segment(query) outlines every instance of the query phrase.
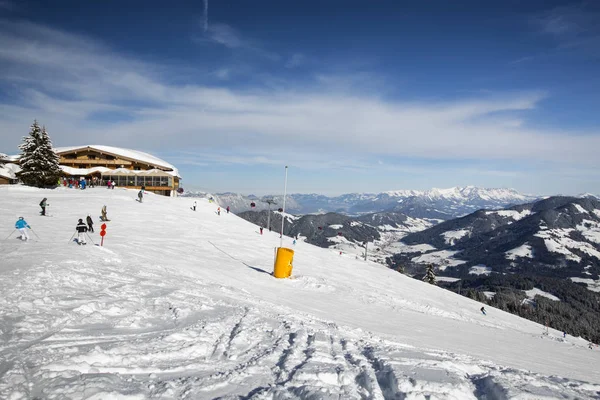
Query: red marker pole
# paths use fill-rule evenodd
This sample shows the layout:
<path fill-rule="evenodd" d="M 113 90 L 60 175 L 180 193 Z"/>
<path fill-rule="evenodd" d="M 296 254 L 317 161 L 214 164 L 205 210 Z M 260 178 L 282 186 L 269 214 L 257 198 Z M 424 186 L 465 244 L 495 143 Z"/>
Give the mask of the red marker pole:
<path fill-rule="evenodd" d="M 105 223 L 101 225 L 101 230 L 100 235 L 102 239 L 101 240 L 101 246 L 103 246 L 103 243 L 104 237 L 106 234 L 106 229 L 107 225 Z"/>

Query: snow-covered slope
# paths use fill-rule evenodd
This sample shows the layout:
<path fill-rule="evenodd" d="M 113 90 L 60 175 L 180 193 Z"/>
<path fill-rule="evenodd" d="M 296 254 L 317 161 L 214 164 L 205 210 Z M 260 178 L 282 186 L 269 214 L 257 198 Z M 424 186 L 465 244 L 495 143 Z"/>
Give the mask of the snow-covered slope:
<path fill-rule="evenodd" d="M 0 188 L 0 240 L 10 235 L 17 216 L 24 216 L 40 237 L 24 244 L 13 237 L 0 242 L 0 398 L 123 399 L 166 398 L 327 399 L 458 398 L 596 398 L 600 393 L 600 373 L 595 367 L 599 351 L 587 349 L 585 342 L 550 329 L 548 336 L 542 326 L 491 308 L 486 317 L 479 312 L 480 303 L 410 278 L 375 263 L 365 262 L 300 242 L 295 247 L 293 279 L 278 280 L 271 277 L 274 249 L 281 240 L 275 232 L 259 235 L 257 227 L 229 213 L 216 214 L 216 205 L 199 198 L 197 212 L 190 211 L 190 199 L 170 198 L 148 194 L 141 204 L 135 201 L 136 192 L 124 189 L 44 190 L 15 186 Z M 104 247 L 78 246 L 70 241 L 77 220 L 90 212 L 96 221 L 102 205 L 107 205 L 109 219 Z M 37 203 L 47 196 L 51 218 L 38 216 Z M 92 238 L 98 244 L 99 222 Z M 283 237 L 284 246 L 292 247 L 290 238 Z"/>

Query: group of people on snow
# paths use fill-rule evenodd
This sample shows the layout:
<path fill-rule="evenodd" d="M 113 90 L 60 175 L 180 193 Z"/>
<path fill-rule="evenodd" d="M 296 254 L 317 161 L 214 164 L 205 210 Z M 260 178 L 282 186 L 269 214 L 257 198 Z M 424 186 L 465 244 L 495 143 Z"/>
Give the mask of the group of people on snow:
<path fill-rule="evenodd" d="M 81 245 L 86 245 L 85 233 L 89 232 L 95 232 L 93 227 L 94 223 L 90 214 L 88 214 L 85 223 L 82 218 L 79 219 L 75 229 L 78 234 L 77 243 Z M 26 241 L 30 239 L 27 231 L 32 229 L 30 225 L 25 220 L 22 216 L 15 222 L 15 230 L 18 230 L 20 234 L 19 239 Z M 40 215 L 45 216 L 46 214 L 46 208 L 48 205 L 47 198 L 43 198 L 39 205 L 41 208 Z M 100 219 L 103 221 L 108 221 L 106 204 L 101 209 L 101 215 Z"/>
<path fill-rule="evenodd" d="M 98 178 L 96 177 L 89 178 L 81 177 L 80 179 L 63 177 L 61 181 L 59 178 L 59 187 L 61 184 L 65 187 L 80 189 L 85 189 L 88 185 L 90 188 L 98 185 Z"/>

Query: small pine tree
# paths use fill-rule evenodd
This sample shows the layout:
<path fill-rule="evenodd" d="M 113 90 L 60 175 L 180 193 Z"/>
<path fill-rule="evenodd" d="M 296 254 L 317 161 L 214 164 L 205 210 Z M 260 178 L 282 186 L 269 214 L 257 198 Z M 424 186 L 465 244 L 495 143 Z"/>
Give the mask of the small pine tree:
<path fill-rule="evenodd" d="M 23 143 L 18 147 L 21 151 L 20 163 L 21 171 L 17 173 L 17 177 L 26 185 L 40 187 L 46 187 L 55 186 L 61 174 L 61 170 L 59 166 L 59 158 L 52 148 L 52 144 L 44 126 L 40 129 L 38 122 L 34 121 L 28 136 L 23 137 Z"/>
<path fill-rule="evenodd" d="M 431 264 L 430 263 L 427 267 L 426 273 L 423 279 L 423 281 L 424 281 L 433 285 L 436 285 L 436 278 L 433 269 L 433 265 Z"/>

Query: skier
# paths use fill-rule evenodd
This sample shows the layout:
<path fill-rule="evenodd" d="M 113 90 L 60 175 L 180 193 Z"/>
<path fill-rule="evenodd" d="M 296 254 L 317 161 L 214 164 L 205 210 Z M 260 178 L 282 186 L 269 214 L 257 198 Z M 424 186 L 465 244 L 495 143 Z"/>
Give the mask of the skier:
<path fill-rule="evenodd" d="M 226 209 L 227 213 L 231 212 L 230 211 L 230 207 L 228 205 Z"/>
<path fill-rule="evenodd" d="M 94 232 L 93 225 L 93 221 L 90 215 L 88 213 L 86 220 L 88 226 L 88 230 L 93 233 Z"/>
<path fill-rule="evenodd" d="M 140 203 L 144 202 L 143 201 L 143 192 L 141 189 L 138 193 L 138 198 Z"/>
<path fill-rule="evenodd" d="M 195 200 L 192 207 L 193 212 L 194 211 L 196 211 L 197 202 Z"/>
<path fill-rule="evenodd" d="M 29 240 L 29 237 L 26 228 L 31 229 L 31 228 L 21 215 L 15 224 L 15 229 L 18 229 L 21 234 L 19 238 L 23 241 Z"/>
<path fill-rule="evenodd" d="M 262 236 L 263 232 L 263 228 L 261 225 L 260 229 L 260 233 Z"/>
<path fill-rule="evenodd" d="M 217 212 L 218 215 L 220 216 L 221 209 L 219 208 L 221 207 L 218 207 Z"/>
<path fill-rule="evenodd" d="M 101 220 L 104 221 L 109 221 L 107 217 L 107 213 L 106 206 L 105 204 L 102 208 L 101 213 Z"/>
<path fill-rule="evenodd" d="M 566 334 L 567 335 L 565 330 L 564 332 L 563 330 L 563 338 L 566 338 Z"/>
<path fill-rule="evenodd" d="M 483 315 L 487 315 L 486 312 L 485 308 L 483 307 L 481 307 L 480 311 L 481 311 Z"/>
<path fill-rule="evenodd" d="M 77 224 L 76 229 L 78 233 L 78 237 L 77 241 L 79 245 L 86 245 L 85 234 L 86 233 L 88 229 L 86 224 L 84 223 L 82 219 L 79 219 Z"/>
<path fill-rule="evenodd" d="M 114 190 L 114 189 L 116 185 L 115 181 L 113 180 L 112 179 L 111 186 L 113 190 Z"/>
<path fill-rule="evenodd" d="M 45 216 L 46 208 L 48 206 L 47 202 L 47 198 L 43 198 L 43 199 L 39 204 L 42 209 L 41 214 L 43 216 Z"/>
<path fill-rule="evenodd" d="M 296 243 L 296 239 L 293 240 L 293 244 L 295 247 Z"/>

